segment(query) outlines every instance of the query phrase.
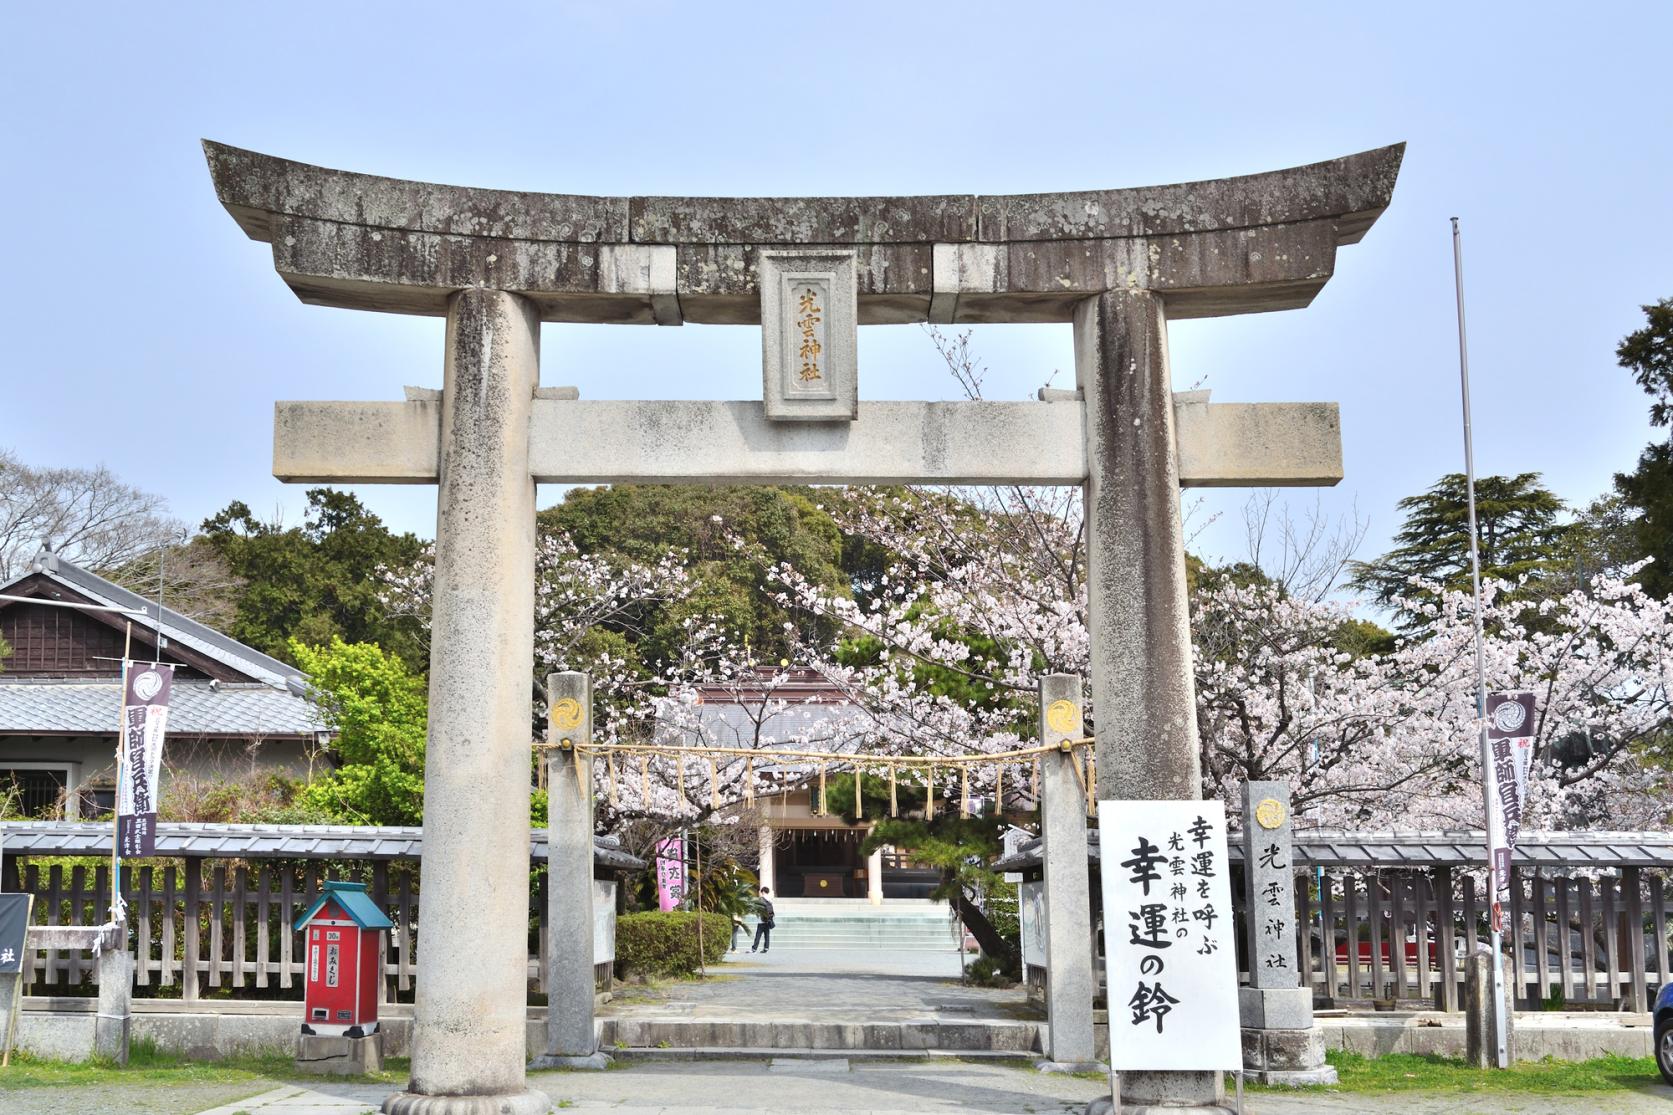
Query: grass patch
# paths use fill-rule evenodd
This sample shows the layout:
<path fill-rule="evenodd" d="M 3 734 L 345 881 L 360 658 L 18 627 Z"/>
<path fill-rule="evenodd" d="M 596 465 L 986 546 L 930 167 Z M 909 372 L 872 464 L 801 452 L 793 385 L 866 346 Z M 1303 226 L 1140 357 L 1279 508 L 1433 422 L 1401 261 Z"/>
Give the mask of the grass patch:
<path fill-rule="evenodd" d="M 1570 1094 L 1645 1089 L 1662 1081 L 1653 1059 L 1611 1056 L 1580 1062 L 1551 1060 L 1520 1062 L 1505 1070 L 1477 1070 L 1459 1060 L 1432 1055 L 1392 1054 L 1371 1058 L 1345 1051 L 1328 1051 L 1327 1060 L 1339 1072 L 1340 1084 L 1330 1090 L 1369 1093 L 1416 1091 L 1462 1094 Z M 1267 1092 L 1284 1092 L 1292 1089 L 1250 1083 L 1249 1089 Z"/>
<path fill-rule="evenodd" d="M 268 1080 L 289 1081 L 309 1078 L 309 1074 L 297 1072 L 293 1057 L 279 1055 L 243 1056 L 213 1061 L 198 1061 L 160 1050 L 150 1041 L 133 1041 L 128 1065 L 122 1067 L 104 1058 L 72 1063 L 43 1059 L 15 1050 L 10 1067 L 0 1071 L 0 1090 L 45 1087 L 67 1087 L 116 1083 L 160 1085 L 210 1083 L 237 1083 Z M 407 1059 L 385 1059 L 383 1071 L 360 1077 L 339 1077 L 340 1080 L 400 1084 L 406 1081 L 409 1067 Z"/>

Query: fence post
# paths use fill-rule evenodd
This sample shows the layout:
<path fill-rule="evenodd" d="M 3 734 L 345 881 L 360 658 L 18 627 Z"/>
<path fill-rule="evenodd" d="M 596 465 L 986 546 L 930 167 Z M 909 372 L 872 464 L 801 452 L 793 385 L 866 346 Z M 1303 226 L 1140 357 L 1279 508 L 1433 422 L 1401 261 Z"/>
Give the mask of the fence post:
<path fill-rule="evenodd" d="M 182 1000 L 186 1002 L 197 1001 L 199 986 L 198 966 L 200 942 L 198 915 L 201 895 L 201 881 L 202 861 L 200 857 L 186 856 L 184 862 L 184 912 L 182 978 Z"/>
<path fill-rule="evenodd" d="M 1458 958 L 1456 944 L 1453 892 L 1453 873 L 1451 867 L 1440 867 L 1437 872 L 1436 882 L 1438 915 L 1436 929 L 1438 957 L 1440 972 L 1440 1006 L 1443 1011 L 1455 1013 L 1458 1009 Z"/>
<path fill-rule="evenodd" d="M 1628 1009 L 1634 1012 L 1646 1011 L 1646 977 L 1644 919 L 1641 868 L 1630 865 L 1622 870 L 1622 885 L 1626 892 L 1625 899 L 1628 932 L 1630 986 L 1628 996 Z"/>

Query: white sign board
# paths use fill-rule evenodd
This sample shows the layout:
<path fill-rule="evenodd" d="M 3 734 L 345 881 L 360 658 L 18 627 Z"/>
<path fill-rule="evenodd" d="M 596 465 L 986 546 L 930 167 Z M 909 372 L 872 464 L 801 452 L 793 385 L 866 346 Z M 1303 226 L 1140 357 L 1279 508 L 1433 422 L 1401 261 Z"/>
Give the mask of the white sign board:
<path fill-rule="evenodd" d="M 1099 801 L 1098 808 L 1112 1069 L 1118 1070 L 1240 1070 L 1242 1066 L 1235 934 L 1223 803 L 1216 801 Z"/>
<path fill-rule="evenodd" d="M 1019 885 L 1019 914 L 1022 961 L 1024 965 L 1031 965 L 1043 968 L 1048 967 L 1048 957 L 1044 899 L 1046 886 L 1042 880 Z"/>
<path fill-rule="evenodd" d="M 616 959 L 616 882 L 612 880 L 596 880 L 592 881 L 593 897 L 593 957 L 595 965 Z"/>

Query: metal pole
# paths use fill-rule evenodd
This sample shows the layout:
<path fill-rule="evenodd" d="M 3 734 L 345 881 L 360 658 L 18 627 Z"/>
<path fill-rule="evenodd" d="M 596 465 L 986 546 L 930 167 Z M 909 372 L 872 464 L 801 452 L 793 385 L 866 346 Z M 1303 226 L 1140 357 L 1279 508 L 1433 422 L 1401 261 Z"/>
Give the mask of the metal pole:
<path fill-rule="evenodd" d="M 126 625 L 121 678 L 118 697 L 118 733 L 115 790 L 113 796 L 113 824 L 111 858 L 111 873 L 112 889 L 110 909 L 110 922 L 121 922 L 121 903 L 120 819 L 121 797 L 127 762 L 126 736 L 127 731 L 125 703 L 127 682 L 130 667 L 132 620 Z"/>
<path fill-rule="evenodd" d="M 1473 600 L 1474 642 L 1480 760 L 1482 765 L 1485 823 L 1491 828 L 1490 817 L 1495 798 L 1495 773 L 1487 734 L 1481 582 L 1475 494 L 1475 480 L 1460 229 L 1458 217 L 1451 218 L 1459 345 L 1460 375 Z M 1492 956 L 1493 1012 L 1498 1068 L 1508 1067 L 1502 955 L 1502 931 L 1499 917 L 1491 915 L 1497 891 L 1490 847 L 1488 861 L 1488 885 L 1492 892 L 1489 902 Z"/>

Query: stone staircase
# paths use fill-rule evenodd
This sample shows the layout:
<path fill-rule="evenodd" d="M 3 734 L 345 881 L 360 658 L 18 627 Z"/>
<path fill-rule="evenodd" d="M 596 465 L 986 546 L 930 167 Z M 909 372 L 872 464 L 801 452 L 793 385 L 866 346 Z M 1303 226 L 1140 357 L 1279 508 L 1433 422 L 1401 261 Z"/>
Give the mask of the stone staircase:
<path fill-rule="evenodd" d="M 968 1020 L 932 1018 L 864 1023 L 811 1021 L 803 1019 L 718 1018 L 625 1018 L 605 1018 L 599 1022 L 600 1047 L 613 1055 L 657 1060 L 832 1056 L 882 1058 L 948 1056 L 1015 1058 L 1039 1055 L 1044 1022 L 1030 1020 Z"/>
<path fill-rule="evenodd" d="M 900 952 L 953 952 L 958 948 L 959 936 L 952 925 L 947 904 L 925 899 L 892 899 L 877 907 L 862 899 L 775 899 L 775 925 L 771 941 L 773 949 L 796 950 L 874 950 Z M 747 919 L 751 935 L 754 931 L 755 918 Z"/>

